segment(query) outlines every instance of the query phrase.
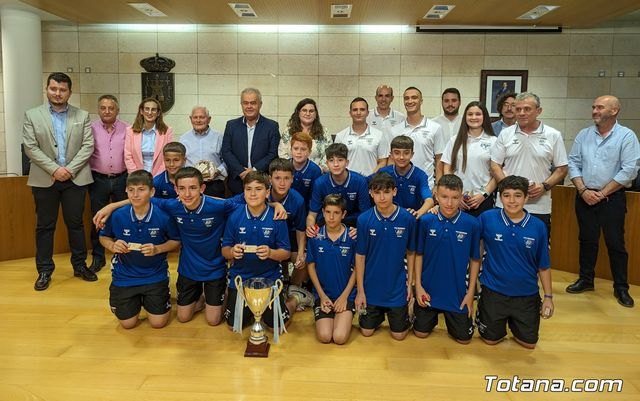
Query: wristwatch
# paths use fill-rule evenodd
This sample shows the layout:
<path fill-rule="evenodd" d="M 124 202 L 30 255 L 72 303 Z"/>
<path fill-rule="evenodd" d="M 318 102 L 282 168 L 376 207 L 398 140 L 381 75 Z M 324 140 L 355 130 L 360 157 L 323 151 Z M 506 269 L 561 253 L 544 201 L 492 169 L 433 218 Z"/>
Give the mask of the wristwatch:
<path fill-rule="evenodd" d="M 485 199 L 486 199 L 488 198 L 490 194 L 486 192 L 483 192 L 482 194 Z"/>
<path fill-rule="evenodd" d="M 542 183 L 544 190 L 548 192 L 551 188 L 551 185 L 546 182 L 544 182 Z"/>

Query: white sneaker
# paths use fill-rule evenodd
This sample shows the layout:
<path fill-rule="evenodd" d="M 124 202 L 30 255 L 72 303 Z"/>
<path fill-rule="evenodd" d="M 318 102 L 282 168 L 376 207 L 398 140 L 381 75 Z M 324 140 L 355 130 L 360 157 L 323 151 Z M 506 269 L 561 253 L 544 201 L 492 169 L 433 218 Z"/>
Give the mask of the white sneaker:
<path fill-rule="evenodd" d="M 297 310 L 304 310 L 305 307 L 313 307 L 314 303 L 314 298 L 312 294 L 304 288 L 294 285 L 289 285 L 288 296 L 293 297 L 297 300 Z"/>

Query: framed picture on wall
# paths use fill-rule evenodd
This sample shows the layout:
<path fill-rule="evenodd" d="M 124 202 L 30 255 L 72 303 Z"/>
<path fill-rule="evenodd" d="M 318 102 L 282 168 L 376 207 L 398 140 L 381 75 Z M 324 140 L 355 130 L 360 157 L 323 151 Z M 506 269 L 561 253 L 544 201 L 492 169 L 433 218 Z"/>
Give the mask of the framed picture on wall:
<path fill-rule="evenodd" d="M 520 93 L 527 90 L 528 70 L 481 70 L 480 101 L 485 104 L 492 118 L 499 118 L 499 112 L 497 109 L 497 100 L 504 94 L 510 92 Z"/>

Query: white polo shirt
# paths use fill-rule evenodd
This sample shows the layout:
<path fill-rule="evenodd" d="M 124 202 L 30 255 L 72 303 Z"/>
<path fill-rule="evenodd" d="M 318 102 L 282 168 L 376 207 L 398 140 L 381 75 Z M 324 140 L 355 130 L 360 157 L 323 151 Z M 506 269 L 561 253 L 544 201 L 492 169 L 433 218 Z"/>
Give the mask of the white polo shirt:
<path fill-rule="evenodd" d="M 454 119 L 453 121 L 449 120 L 444 114 L 434 118 L 433 120 L 441 126 L 442 128 L 445 143 L 451 138 L 456 136 L 460 128 L 462 119 L 462 114 L 459 113 Z"/>
<path fill-rule="evenodd" d="M 349 169 L 357 172 L 365 176 L 371 175 L 375 170 L 378 163 L 378 159 L 388 158 L 390 145 L 388 136 L 378 129 L 368 126 L 364 133 L 360 135 L 354 132 L 351 126 L 339 132 L 336 136 L 334 143 L 342 143 L 346 145 L 348 150 Z"/>
<path fill-rule="evenodd" d="M 403 124 L 396 125 L 392 130 L 392 137 L 394 138 L 401 135 L 405 135 L 413 139 L 414 143 L 414 154 L 412 162 L 427 173 L 429 180 L 429 188 L 433 188 L 435 181 L 434 167 L 435 155 L 442 154 L 445 144 L 441 126 L 425 116 L 417 126 L 410 126 L 406 120 Z"/>
<path fill-rule="evenodd" d="M 468 136 L 467 145 L 467 160 L 465 172 L 463 169 L 463 152 L 461 147 L 458 151 L 455 169 L 455 174 L 462 179 L 464 191 L 473 195 L 476 194 L 486 192 L 485 187 L 492 177 L 490 171 L 491 149 L 498 137 L 489 135 L 483 131 L 478 137 Z M 452 137 L 449 141 L 446 146 L 442 155 L 441 161 L 446 164 L 452 165 L 452 155 L 453 147 L 456 137 Z"/>
<path fill-rule="evenodd" d="M 404 122 L 406 118 L 405 115 L 393 109 L 392 108 L 390 112 L 385 118 L 378 113 L 377 108 L 369 109 L 369 114 L 366 120 L 371 127 L 376 128 L 382 131 L 387 135 L 391 135 L 391 131 L 393 127 Z"/>
<path fill-rule="evenodd" d="M 536 183 L 543 183 L 551 174 L 551 166 L 559 167 L 568 165 L 568 160 L 562 136 L 559 131 L 541 122 L 538 128 L 530 134 L 523 133 L 517 124 L 503 129 L 491 150 L 491 160 L 501 165 L 504 163 L 503 171 L 505 175 L 516 175 L 525 177 Z M 551 214 L 551 192 L 545 192 L 540 198 L 528 201 L 525 207 L 530 213 L 539 214 Z M 497 205 L 503 207 L 498 196 Z"/>

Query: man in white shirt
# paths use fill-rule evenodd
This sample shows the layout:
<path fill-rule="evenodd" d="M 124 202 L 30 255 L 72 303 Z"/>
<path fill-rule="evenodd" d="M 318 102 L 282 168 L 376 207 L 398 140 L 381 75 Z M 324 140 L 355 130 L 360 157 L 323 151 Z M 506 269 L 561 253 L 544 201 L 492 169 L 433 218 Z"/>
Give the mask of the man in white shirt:
<path fill-rule="evenodd" d="M 423 100 L 421 91 L 415 87 L 408 87 L 403 94 L 403 100 L 407 117 L 404 123 L 396 125 L 392 130 L 392 137 L 394 138 L 400 135 L 405 135 L 410 137 L 414 142 L 414 155 L 412 159 L 414 165 L 425 171 L 429 178 L 429 187 L 432 189 L 439 176 L 436 176 L 435 166 L 439 161 L 446 143 L 445 143 L 441 126 L 423 115 L 421 109 Z"/>
<path fill-rule="evenodd" d="M 452 137 L 456 136 L 460 128 L 462 117 L 459 113 L 459 111 L 461 104 L 461 96 L 459 90 L 456 88 L 446 88 L 441 96 L 442 104 L 443 114 L 434 118 L 434 121 L 442 127 L 445 143 Z"/>
<path fill-rule="evenodd" d="M 503 130 L 498 138 L 491 151 L 491 168 L 493 175 L 498 183 L 506 176 L 511 175 L 523 176 L 529 180 L 528 200 L 525 208 L 532 214 L 543 220 L 550 233 L 551 203 L 551 188 L 556 185 L 562 183 L 568 171 L 568 160 L 562 136 L 559 131 L 542 123 L 538 118 L 542 111 L 539 96 L 529 92 L 523 92 L 516 97 L 516 124 Z M 500 197 L 497 206 L 501 207 Z"/>
<path fill-rule="evenodd" d="M 369 176 L 386 165 L 390 149 L 390 144 L 389 137 L 380 130 L 370 126 L 366 120 L 369 113 L 368 108 L 368 104 L 364 98 L 358 97 L 353 99 L 350 105 L 350 115 L 352 119 L 352 125 L 339 132 L 336 136 L 334 143 L 342 143 L 346 145 L 348 150 L 349 169 L 357 172 L 365 176 Z"/>
<path fill-rule="evenodd" d="M 224 180 L 227 175 L 226 166 L 222 160 L 221 153 L 223 134 L 210 128 L 211 117 L 207 108 L 203 106 L 195 106 L 192 110 L 190 118 L 193 129 L 180 136 L 180 142 L 186 147 L 186 165 L 195 167 L 202 171 L 205 179 L 205 194 L 223 198 L 225 194 Z M 213 170 L 208 168 L 213 166 Z"/>
<path fill-rule="evenodd" d="M 376 90 L 375 98 L 377 103 L 377 107 L 370 109 L 367 121 L 369 125 L 382 131 L 387 135 L 391 135 L 391 131 L 393 127 L 405 121 L 405 115 L 391 108 L 391 104 L 394 98 L 393 92 L 393 88 L 384 84 L 379 86 Z"/>

